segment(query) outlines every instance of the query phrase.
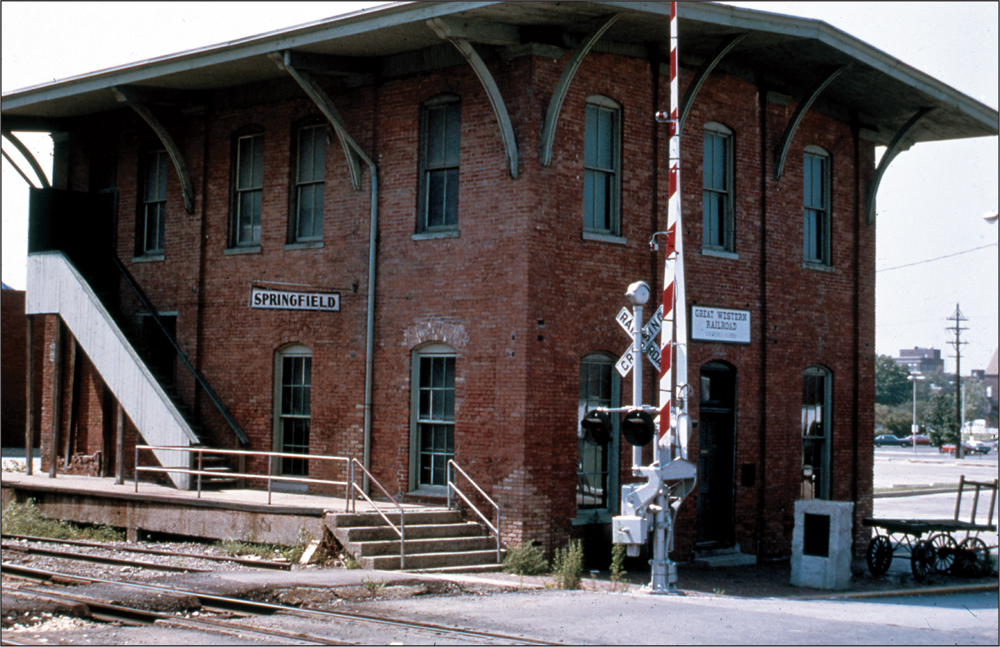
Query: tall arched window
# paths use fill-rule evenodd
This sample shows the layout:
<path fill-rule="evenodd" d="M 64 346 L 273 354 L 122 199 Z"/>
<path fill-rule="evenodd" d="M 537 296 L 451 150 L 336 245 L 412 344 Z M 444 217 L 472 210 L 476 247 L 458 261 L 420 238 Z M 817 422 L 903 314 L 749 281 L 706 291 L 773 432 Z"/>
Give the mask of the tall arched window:
<path fill-rule="evenodd" d="M 832 387 L 832 375 L 826 368 L 814 366 L 806 369 L 803 374 L 803 391 L 801 415 L 802 455 L 802 499 L 815 498 L 830 499 L 830 477 L 832 417 L 831 399 Z"/>
<path fill-rule="evenodd" d="M 304 345 L 294 344 L 281 348 L 275 355 L 275 417 L 274 450 L 279 452 L 297 454 L 308 454 L 311 417 L 311 350 Z M 283 458 L 278 463 L 280 475 L 290 476 L 308 476 L 307 460 L 294 458 Z"/>
<path fill-rule="evenodd" d="M 831 265 L 830 237 L 831 233 L 830 181 L 830 156 L 825 150 L 817 146 L 810 145 L 805 148 L 803 176 L 804 182 L 804 262 L 825 265 Z"/>
<path fill-rule="evenodd" d="M 607 97 L 596 95 L 586 99 L 584 157 L 584 233 L 620 236 L 621 105 Z"/>
<path fill-rule="evenodd" d="M 447 461 L 454 458 L 455 392 L 456 359 L 454 349 L 444 344 L 430 344 L 418 348 L 413 354 L 411 392 L 411 477 L 415 489 L 431 489 L 447 485 Z"/>
<path fill-rule="evenodd" d="M 704 126 L 703 144 L 703 249 L 724 252 L 734 252 L 733 177 L 733 138 L 732 131 L 721 124 L 710 122 Z"/>
<path fill-rule="evenodd" d="M 616 499 L 618 448 L 619 444 L 617 416 L 612 416 L 614 427 L 611 441 L 606 445 L 595 444 L 582 435 L 579 423 L 587 412 L 598 407 L 617 407 L 620 399 L 620 377 L 614 366 L 615 359 L 603 353 L 592 353 L 585 356 L 580 362 L 577 437 L 577 523 L 608 521 L 604 517 L 614 512 Z"/>

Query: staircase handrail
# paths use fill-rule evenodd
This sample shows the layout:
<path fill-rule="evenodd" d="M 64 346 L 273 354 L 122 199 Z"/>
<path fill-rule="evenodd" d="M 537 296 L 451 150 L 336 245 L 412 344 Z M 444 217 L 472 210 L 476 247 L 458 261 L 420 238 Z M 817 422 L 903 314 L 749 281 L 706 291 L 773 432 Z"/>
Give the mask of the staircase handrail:
<path fill-rule="evenodd" d="M 152 303 L 146 296 L 134 278 L 117 256 L 113 255 L 112 257 L 116 266 L 125 280 L 166 338 L 196 381 L 233 431 L 242 446 L 248 446 L 250 441 L 238 423 L 201 373 L 190 361 L 187 355 L 180 347 L 174 335 L 169 332 Z"/>
<path fill-rule="evenodd" d="M 364 498 L 395 532 L 400 538 L 400 570 L 405 569 L 405 513 L 403 507 L 396 501 L 364 466 L 357 458 L 352 458 L 350 463 L 349 478 L 351 485 L 351 512 L 355 511 L 353 495 L 356 491 Z M 368 478 L 370 484 L 374 484 L 389 501 L 399 510 L 400 518 L 400 524 L 398 528 L 391 521 L 375 501 L 371 499 L 357 483 L 354 477 L 354 468 L 356 464 Z"/>
<path fill-rule="evenodd" d="M 481 518 L 486 525 L 496 536 L 496 543 L 497 563 L 501 562 L 500 515 L 500 507 L 483 490 L 452 458 L 448 460 L 448 508 L 452 509 L 452 490 Z M 451 467 L 457 470 L 479 493 L 496 511 L 496 525 L 494 526 L 472 501 L 462 492 L 452 477 Z"/>
<path fill-rule="evenodd" d="M 256 474 L 237 472 L 225 472 L 226 476 L 237 478 L 256 479 L 267 479 L 268 505 L 272 503 L 272 481 L 330 484 L 345 487 L 345 512 L 349 511 L 350 499 L 350 480 L 339 481 L 305 477 L 278 476 L 273 474 L 273 458 L 290 458 L 308 460 L 342 461 L 349 464 L 350 459 L 346 457 L 279 452 L 273 452 L 242 450 L 231 450 L 202 447 L 135 445 L 135 492 L 138 494 L 139 472 L 180 473 L 197 476 L 197 498 L 201 498 L 201 475 L 217 476 L 221 473 L 203 470 L 202 458 L 204 454 L 268 457 L 268 474 Z M 140 466 L 138 458 L 140 449 L 154 451 L 174 451 L 198 454 L 198 469 L 171 468 Z"/>

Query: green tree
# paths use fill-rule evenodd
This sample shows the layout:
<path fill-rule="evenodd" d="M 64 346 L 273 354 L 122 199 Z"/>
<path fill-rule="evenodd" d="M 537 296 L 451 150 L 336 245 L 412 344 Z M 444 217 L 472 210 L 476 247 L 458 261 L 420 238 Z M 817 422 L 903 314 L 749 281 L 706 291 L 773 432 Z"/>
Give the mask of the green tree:
<path fill-rule="evenodd" d="M 942 392 L 936 394 L 932 397 L 927 411 L 924 418 L 924 422 L 927 427 L 932 443 L 936 445 L 953 443 L 957 442 L 959 423 L 956 419 L 954 394 Z"/>
<path fill-rule="evenodd" d="M 910 374 L 909 370 L 896 362 L 889 355 L 878 355 L 876 359 L 875 372 L 876 403 L 892 406 L 899 405 L 911 399 L 911 387 L 907 378 Z"/>
<path fill-rule="evenodd" d="M 982 379 L 975 377 L 965 377 L 962 381 L 965 420 L 968 422 L 979 419 L 985 418 L 989 407 L 985 384 Z"/>

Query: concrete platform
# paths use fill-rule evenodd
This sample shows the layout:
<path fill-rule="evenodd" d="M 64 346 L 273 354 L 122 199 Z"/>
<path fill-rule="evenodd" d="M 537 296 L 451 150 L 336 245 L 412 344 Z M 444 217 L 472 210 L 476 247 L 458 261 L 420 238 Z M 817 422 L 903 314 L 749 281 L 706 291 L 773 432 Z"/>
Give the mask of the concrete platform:
<path fill-rule="evenodd" d="M 303 531 L 313 538 L 322 538 L 324 518 L 327 513 L 346 512 L 347 503 L 344 498 L 328 495 L 272 492 L 269 505 L 267 490 L 243 489 L 202 490 L 200 497 L 196 491 L 184 491 L 140 481 L 137 493 L 134 481 L 116 485 L 113 478 L 60 475 L 53 479 L 47 475 L 4 472 L 2 476 L 2 498 L 4 507 L 11 500 L 34 499 L 45 516 L 83 523 L 108 525 L 125 528 L 129 541 L 136 541 L 141 531 L 164 533 L 219 540 L 233 540 L 290 545 L 298 542 Z M 363 499 L 355 502 L 356 512 L 374 512 L 374 507 Z M 406 510 L 441 509 L 434 506 L 402 504 Z M 384 511 L 396 510 L 392 504 L 386 504 Z"/>

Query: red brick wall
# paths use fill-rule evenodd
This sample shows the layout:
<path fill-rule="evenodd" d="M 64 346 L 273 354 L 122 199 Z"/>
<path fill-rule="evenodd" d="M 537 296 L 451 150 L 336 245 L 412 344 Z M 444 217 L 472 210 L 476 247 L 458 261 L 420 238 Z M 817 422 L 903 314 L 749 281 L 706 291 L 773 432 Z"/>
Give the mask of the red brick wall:
<path fill-rule="evenodd" d="M 379 252 L 375 332 L 372 471 L 392 494 L 410 490 L 410 382 L 412 353 L 426 342 L 448 343 L 457 353 L 455 457 L 504 506 L 506 542 L 537 539 L 550 549 L 566 541 L 575 515 L 576 426 L 579 360 L 592 351 L 619 355 L 629 343 L 614 320 L 628 283 L 645 279 L 659 297 L 664 263 L 647 248 L 650 235 L 666 228 L 666 132 L 650 115 L 665 102 L 667 83 L 647 60 L 593 52 L 583 62 L 563 104 L 551 166 L 539 163 L 539 140 L 550 93 L 567 61 L 531 56 L 489 62 L 512 119 L 520 153 L 519 178 L 510 178 L 496 119 L 478 80 L 467 65 L 335 92 L 334 100 L 349 131 L 379 166 Z M 801 476 L 801 372 L 820 364 L 833 374 L 833 498 L 858 501 L 857 518 L 870 513 L 874 319 L 874 229 L 864 223 L 862 188 L 873 170 L 873 148 L 846 125 L 815 112 L 807 114 L 791 144 L 783 176 L 773 180 L 773 151 L 796 105 L 762 101 L 759 87 L 745 80 L 717 71 L 705 84 L 685 124 L 682 181 L 689 302 L 751 311 L 751 344 L 689 344 L 689 374 L 697 392 L 699 367 L 712 360 L 728 361 L 738 372 L 735 539 L 745 551 L 768 557 L 789 553 L 793 510 Z M 275 352 L 293 342 L 313 350 L 312 452 L 357 457 L 362 455 L 370 179 L 365 168 L 361 191 L 353 190 L 336 137 L 328 145 L 323 247 L 286 250 L 293 125 L 317 111 L 308 100 L 279 86 L 261 89 L 259 102 L 219 104 L 167 124 L 185 155 L 195 189 L 194 214 L 185 213 L 176 173 L 169 173 L 165 260 L 133 262 L 139 156 L 151 143 L 147 127 L 128 115 L 105 135 L 118 145 L 119 254 L 159 310 L 177 313 L 177 339 L 237 418 L 257 451 L 273 449 Z M 420 103 L 444 91 L 461 96 L 459 237 L 415 240 Z M 623 106 L 622 243 L 582 239 L 583 104 L 592 93 L 608 96 Z M 706 121 L 719 121 L 734 131 L 736 163 L 736 259 L 701 255 L 701 131 Z M 262 240 L 259 253 L 227 254 L 231 146 L 234 133 L 250 124 L 265 128 L 265 178 Z M 802 150 L 807 144 L 819 144 L 832 155 L 832 271 L 802 267 Z M 343 297 L 340 313 L 251 310 L 246 303 L 253 283 L 289 283 L 338 290 Z M 233 443 L 190 380 L 182 379 L 182 395 L 195 406 L 220 446 Z M 694 548 L 695 495 L 681 509 L 676 556 L 686 558 Z M 69 183 L 84 183 L 85 156 L 74 154 Z M 629 479 L 630 447 L 622 441 L 620 480 Z M 647 366 L 645 401 L 653 402 L 657 378 Z M 740 468 L 755 466 L 755 485 L 741 486 Z M 621 401 L 631 402 L 631 379 L 623 379 Z M 855 535 L 863 551 L 864 528 Z"/>
<path fill-rule="evenodd" d="M 0 317 L 2 332 L 2 355 L 3 359 L 2 380 L 2 427 L 0 438 L 3 447 L 25 447 L 27 364 L 27 330 L 25 312 L 25 291 L 4 289 L 0 291 L 2 310 Z"/>

